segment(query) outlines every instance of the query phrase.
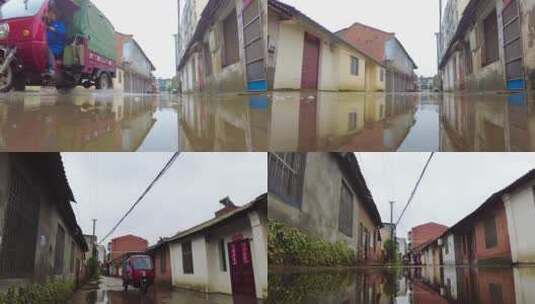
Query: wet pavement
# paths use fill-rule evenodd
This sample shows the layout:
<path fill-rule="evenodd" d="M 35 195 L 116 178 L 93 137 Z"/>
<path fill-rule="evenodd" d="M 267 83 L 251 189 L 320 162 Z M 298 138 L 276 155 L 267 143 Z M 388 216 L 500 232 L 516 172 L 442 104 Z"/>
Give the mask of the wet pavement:
<path fill-rule="evenodd" d="M 99 282 L 95 282 L 89 283 L 76 292 L 76 293 L 69 303 L 76 304 L 157 304 L 190 304 L 194 303 L 203 304 L 252 304 L 263 303 L 255 299 L 234 297 L 218 294 L 204 294 L 186 290 L 162 288 L 151 286 L 145 295 L 140 290 L 130 287 L 126 293 L 123 289 L 121 279 L 109 277 L 101 277 Z"/>
<path fill-rule="evenodd" d="M 213 96 L 189 95 L 180 97 L 171 95 L 126 95 L 115 93 L 91 93 L 84 94 L 57 94 L 35 93 L 0 95 L 0 151 L 281 151 L 360 151 L 364 152 L 399 151 L 490 151 L 494 152 L 515 151 L 535 151 L 535 100 L 527 95 L 487 95 L 481 94 L 465 95 L 422 93 L 404 94 L 274 92 L 264 95 L 239 95 L 233 94 Z"/>
<path fill-rule="evenodd" d="M 459 304 L 464 303 L 495 304 L 522 304 L 535 303 L 535 268 L 501 268 L 495 267 L 481 268 L 459 267 L 425 267 L 421 268 L 376 268 L 342 271 L 322 271 L 282 273 L 277 270 L 269 273 L 269 294 L 268 303 L 294 304 L 305 303 L 309 304 L 322 303 L 334 304 L 361 303 L 373 304 L 386 303 L 434 304 L 447 303 Z"/>

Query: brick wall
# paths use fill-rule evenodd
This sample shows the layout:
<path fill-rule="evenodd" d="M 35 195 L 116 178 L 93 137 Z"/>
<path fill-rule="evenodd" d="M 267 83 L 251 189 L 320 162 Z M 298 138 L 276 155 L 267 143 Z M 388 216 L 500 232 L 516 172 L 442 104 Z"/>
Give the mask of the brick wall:
<path fill-rule="evenodd" d="M 426 223 L 428 224 L 421 225 L 413 228 L 410 233 L 410 240 L 412 248 L 418 247 L 419 246 L 438 237 L 446 231 L 447 231 L 448 227 L 435 223 Z"/>
<path fill-rule="evenodd" d="M 116 238 L 111 241 L 111 245 L 110 249 L 111 261 L 125 254 L 131 252 L 141 252 L 145 251 L 148 247 L 148 241 L 139 237 L 131 235 L 127 235 L 122 237 Z"/>

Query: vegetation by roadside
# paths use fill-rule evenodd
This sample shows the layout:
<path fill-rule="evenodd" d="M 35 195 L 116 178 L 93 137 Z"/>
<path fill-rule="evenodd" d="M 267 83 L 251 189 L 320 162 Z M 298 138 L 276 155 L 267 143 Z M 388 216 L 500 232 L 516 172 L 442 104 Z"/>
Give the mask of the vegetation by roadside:
<path fill-rule="evenodd" d="M 49 281 L 44 284 L 33 284 L 27 287 L 13 288 L 9 289 L 5 294 L 0 294 L 0 304 L 56 304 L 61 304 L 66 303 L 70 299 L 74 292 L 75 284 L 73 281 L 56 280 L 54 281 Z"/>
<path fill-rule="evenodd" d="M 301 232 L 297 229 L 288 227 L 275 221 L 269 222 L 268 261 L 270 265 L 318 266 L 354 266 L 358 263 L 355 251 L 350 248 L 343 242 L 332 243 L 310 237 Z"/>

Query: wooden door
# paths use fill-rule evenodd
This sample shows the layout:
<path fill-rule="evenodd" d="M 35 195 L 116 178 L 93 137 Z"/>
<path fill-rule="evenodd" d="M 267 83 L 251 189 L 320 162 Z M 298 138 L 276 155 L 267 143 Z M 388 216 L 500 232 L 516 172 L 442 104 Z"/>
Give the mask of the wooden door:
<path fill-rule="evenodd" d="M 318 38 L 311 35 L 305 32 L 304 43 L 303 59 L 302 70 L 302 81 L 301 85 L 302 89 L 310 89 L 314 90 L 318 89 L 319 69 L 320 45 L 320 41 Z"/>
<path fill-rule="evenodd" d="M 232 291 L 234 296 L 247 296 L 252 298 L 256 298 L 255 282 L 250 245 L 250 240 L 239 240 L 228 244 L 229 260 L 231 279 Z"/>
<path fill-rule="evenodd" d="M 258 0 L 243 0 L 244 7 L 243 14 L 243 26 L 244 42 L 246 62 L 246 74 L 248 91 L 256 92 L 267 90 L 267 76 L 265 64 L 266 44 L 264 37 L 263 25 L 261 13 L 261 9 L 262 1 Z"/>
<path fill-rule="evenodd" d="M 505 61 L 506 81 L 507 90 L 516 91 L 524 90 L 526 85 L 524 79 L 523 50 L 518 0 L 503 0 L 504 4 L 504 8 L 502 12 L 503 20 L 504 46 Z"/>

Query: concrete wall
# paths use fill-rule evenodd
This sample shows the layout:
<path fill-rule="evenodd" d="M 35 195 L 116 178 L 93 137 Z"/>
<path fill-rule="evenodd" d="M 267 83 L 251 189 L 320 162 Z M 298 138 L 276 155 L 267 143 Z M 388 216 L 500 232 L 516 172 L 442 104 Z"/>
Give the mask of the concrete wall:
<path fill-rule="evenodd" d="M 535 202 L 533 186 L 535 185 L 533 181 L 519 189 L 510 195 L 505 196 L 504 200 L 507 216 L 507 222 L 510 239 L 513 263 L 535 263 L 535 239 L 532 232 L 535 231 L 535 223 L 533 219 L 535 218 Z"/>
<path fill-rule="evenodd" d="M 235 240 L 237 235 L 244 239 L 251 239 L 250 243 L 257 298 L 266 298 L 268 290 L 268 280 L 267 275 L 268 271 L 267 258 L 267 214 L 257 211 L 252 211 L 245 217 L 238 218 L 230 223 L 222 226 L 203 237 L 195 237 L 192 242 L 192 246 L 194 269 L 194 274 L 184 274 L 182 262 L 182 246 L 180 242 L 170 244 L 172 276 L 173 286 L 181 288 L 192 289 L 210 293 L 232 294 L 231 275 L 228 248 L 228 244 Z M 225 245 L 226 271 L 221 266 L 221 255 L 219 244 L 220 240 L 224 240 Z"/>
<path fill-rule="evenodd" d="M 328 38 L 323 36 L 295 21 L 279 21 L 273 13 L 269 25 L 270 46 L 272 61 L 270 68 L 273 75 L 273 90 L 299 90 L 301 86 L 303 59 L 304 38 L 307 31 L 319 35 L 321 40 L 320 49 L 318 89 L 326 91 L 364 91 L 368 89 L 374 91 L 384 89 L 384 83 L 380 82 L 377 66 L 361 54 L 352 49 L 341 44 L 335 44 Z M 359 58 L 359 76 L 351 74 L 351 56 Z M 371 70 L 367 71 L 370 65 Z"/>
<path fill-rule="evenodd" d="M 448 234 L 442 239 L 445 245 L 447 241 L 448 247 L 448 251 L 446 251 L 446 246 L 442 246 L 443 263 L 446 265 L 456 265 L 455 254 L 456 253 L 455 248 L 454 235 L 452 234 Z"/>
<path fill-rule="evenodd" d="M 526 267 L 516 267 L 513 269 L 514 281 L 514 287 L 516 302 L 518 304 L 528 304 L 532 303 L 535 298 L 535 288 L 532 287 L 535 286 L 535 269 Z"/>
<path fill-rule="evenodd" d="M 0 252 L 2 247 L 2 241 L 4 233 L 5 225 L 6 222 L 5 215 L 8 202 L 9 172 L 9 168 L 8 153 L 0 153 Z"/>
<path fill-rule="evenodd" d="M 477 10 L 476 16 L 476 20 L 473 26 L 465 30 L 463 40 L 470 42 L 473 72 L 468 75 L 465 66 L 465 59 L 460 50 L 451 55 L 447 61 L 447 64 L 441 71 L 444 81 L 444 90 L 449 91 L 458 90 L 462 90 L 462 73 L 464 76 L 464 86 L 466 91 L 502 91 L 506 89 L 505 80 L 505 66 L 503 42 L 503 32 L 502 28 L 503 22 L 501 12 L 503 9 L 503 3 L 499 0 L 487 0 L 481 2 Z M 483 66 L 483 33 L 483 21 L 495 8 L 497 12 L 499 60 L 490 64 Z M 465 5 L 463 1 L 460 1 L 461 5 Z"/>
<path fill-rule="evenodd" d="M 205 76 L 206 64 L 200 55 L 203 50 L 199 47 L 189 56 L 184 67 L 180 70 L 181 80 L 183 84 L 182 90 L 186 93 L 192 93 L 200 91 L 209 93 L 228 92 L 241 92 L 246 90 L 245 62 L 246 62 L 245 56 L 243 30 L 243 18 L 242 14 L 243 8 L 243 2 L 238 0 L 228 1 L 228 5 L 219 9 L 210 28 L 207 30 L 199 43 L 208 47 L 211 58 L 212 70 L 212 74 Z M 223 67 L 223 50 L 224 46 L 223 35 L 223 22 L 234 10 L 236 10 L 237 16 L 239 46 L 238 47 L 240 60 L 236 63 Z M 201 83 L 204 83 L 204 88 L 201 87 Z"/>
<path fill-rule="evenodd" d="M 339 231 L 339 213 L 340 195 L 344 178 L 336 161 L 332 155 L 328 153 L 308 153 L 307 155 L 303 193 L 303 201 L 300 209 L 291 206 L 285 203 L 276 196 L 272 194 L 269 195 L 268 212 L 270 219 L 276 220 L 292 227 L 297 227 L 302 231 L 316 238 L 332 242 L 343 241 L 351 248 L 357 249 L 359 230 L 359 225 L 358 221 L 360 208 L 358 199 L 354 195 L 353 210 L 353 232 L 351 237 L 346 235 Z"/>
<path fill-rule="evenodd" d="M 205 236 L 197 237 L 192 239 L 193 267 L 193 274 L 185 274 L 183 270 L 182 247 L 182 243 L 179 242 L 170 244 L 172 272 L 173 286 L 183 288 L 197 290 L 203 292 L 209 292 L 208 281 L 208 268 L 206 242 Z"/>
<path fill-rule="evenodd" d="M 132 71 L 144 77 L 149 78 L 152 76 L 152 67 L 151 63 L 148 58 L 146 58 L 145 54 L 138 44 L 132 39 L 131 39 L 124 43 L 123 48 L 123 61 L 131 63 L 130 67 Z"/>
<path fill-rule="evenodd" d="M 385 60 L 389 61 L 392 67 L 401 72 L 408 75 L 412 75 L 414 68 L 412 62 L 396 38 L 391 38 L 385 42 Z"/>
<path fill-rule="evenodd" d="M 524 60 L 525 70 L 528 82 L 528 86 L 531 90 L 535 90 L 535 29 L 535 0 L 518 0 L 521 8 L 521 29 L 523 40 Z"/>
<path fill-rule="evenodd" d="M 170 250 L 168 245 L 164 245 L 153 254 L 154 267 L 155 271 L 155 280 L 158 285 L 167 286 L 167 287 L 172 286 L 172 275 L 170 255 Z M 165 267 L 164 266 L 162 270 L 162 261 Z"/>

